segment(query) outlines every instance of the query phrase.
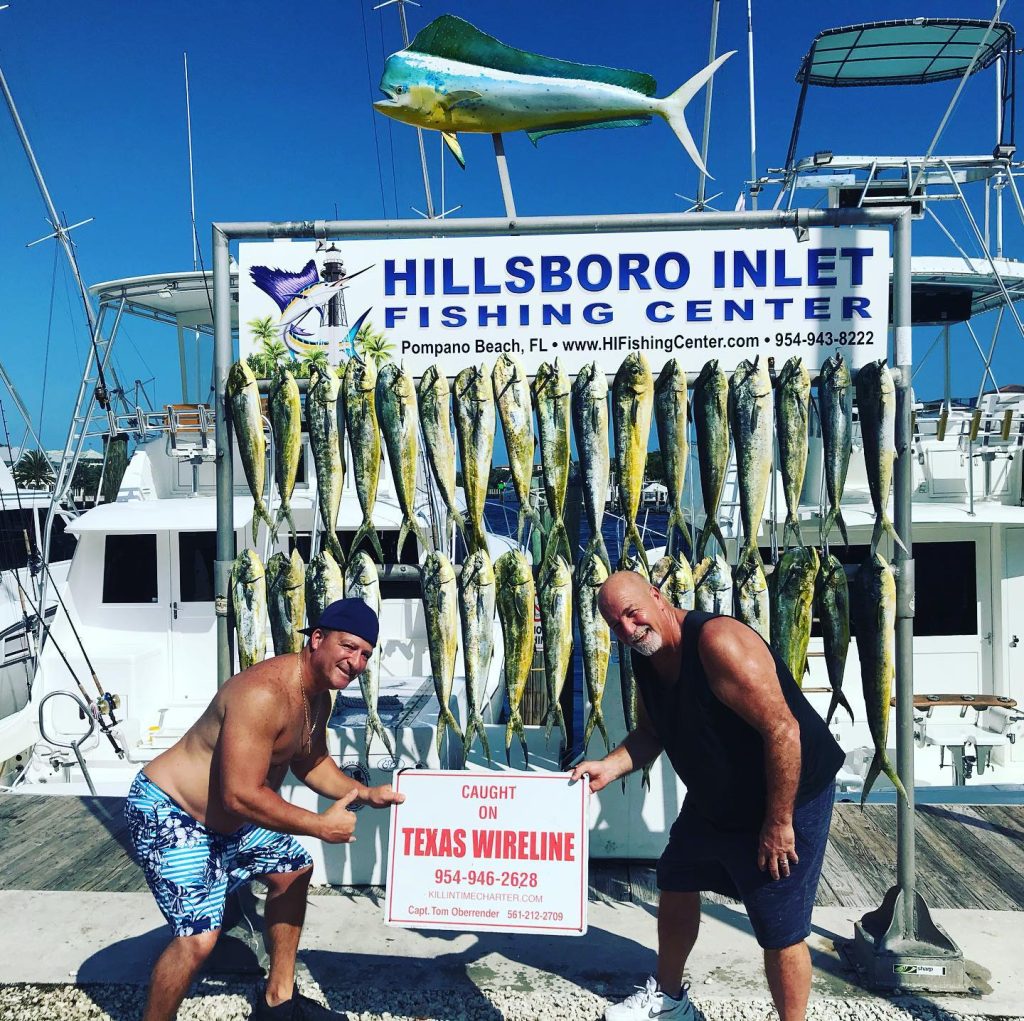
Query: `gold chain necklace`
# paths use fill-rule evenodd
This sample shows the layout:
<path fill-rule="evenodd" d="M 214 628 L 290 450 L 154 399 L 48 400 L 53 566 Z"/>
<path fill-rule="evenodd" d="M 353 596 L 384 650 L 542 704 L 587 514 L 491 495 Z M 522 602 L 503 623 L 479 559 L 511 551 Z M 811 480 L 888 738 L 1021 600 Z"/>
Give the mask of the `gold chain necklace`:
<path fill-rule="evenodd" d="M 304 746 L 307 753 L 311 751 L 312 731 L 312 727 L 310 722 L 309 707 L 304 688 L 304 680 L 301 653 L 297 653 L 298 669 L 298 683 L 304 711 L 305 731 L 305 737 L 300 748 Z M 313 719 L 313 724 L 317 722 L 319 714 L 319 709 Z"/>

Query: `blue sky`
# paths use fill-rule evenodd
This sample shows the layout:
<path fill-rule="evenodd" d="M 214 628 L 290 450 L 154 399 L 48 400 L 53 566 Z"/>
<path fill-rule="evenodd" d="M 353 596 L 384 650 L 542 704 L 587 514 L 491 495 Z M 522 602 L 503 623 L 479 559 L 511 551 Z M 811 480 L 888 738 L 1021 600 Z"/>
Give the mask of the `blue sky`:
<path fill-rule="evenodd" d="M 0 16 L 0 60 L 58 207 L 71 223 L 92 216 L 96 221 L 75 232 L 86 282 L 192 268 L 182 54 L 190 56 L 198 234 L 208 267 L 210 223 L 215 220 L 412 217 L 424 202 L 414 131 L 371 110 L 385 55 L 402 47 L 395 7 L 374 13 L 370 0 L 312 1 L 300 6 L 266 2 L 169 4 L 16 0 Z M 0 301 L 4 310 L 0 357 L 42 429 L 47 446 L 62 446 L 88 337 L 63 261 L 55 261 L 53 243 L 24 247 L 48 231 L 43 206 L 5 109 L 0 109 Z M 412 33 L 442 12 L 458 14 L 509 44 L 563 58 L 648 71 L 657 78 L 659 96 L 673 90 L 707 62 L 711 3 L 578 2 L 426 0 L 407 10 Z M 584 132 L 544 139 L 536 150 L 523 134 L 507 136 L 506 149 L 520 215 L 683 210 L 676 192 L 694 196 L 698 174 L 665 123 L 642 128 Z M 793 76 L 816 31 L 852 21 L 947 15 L 988 19 L 994 8 L 991 2 L 862 2 L 832 18 L 826 5 L 797 0 L 782 5 L 754 0 L 759 172 L 783 162 L 799 90 Z M 924 153 L 955 89 L 954 82 L 922 88 L 811 90 L 798 153 Z M 708 192 L 725 191 L 715 205 L 733 208 L 749 169 L 745 3 L 727 0 L 721 4 L 719 51 L 740 50 L 715 76 Z M 123 384 L 141 380 L 155 405 L 181 398 L 174 331 L 128 322 L 116 354 Z M 445 203 L 463 205 L 459 215 L 500 215 L 503 209 L 489 138 L 463 137 L 468 170 L 445 166 Z M 995 141 L 995 84 L 991 70 L 970 81 L 937 150 L 942 153 L 990 153 Z M 994 365 L 999 383 L 1024 382 L 1023 342 L 1007 316 Z M 955 333 L 956 389 L 970 395 L 977 389 L 982 365 L 968 334 Z M 919 397 L 940 395 L 943 365 L 933 355 L 915 381 Z M 936 229 L 916 224 L 915 254 L 952 254 Z M 1020 220 L 1007 200 L 1005 251 L 1011 257 L 1021 248 Z M 440 141 L 426 135 L 436 203 L 440 203 Z M 941 211 L 970 254 L 976 254 L 965 220 Z M 691 130 L 699 143 L 704 93 L 687 110 Z M 916 351 L 923 355 L 938 331 L 916 330 Z M 974 321 L 980 342 L 987 347 L 993 326 L 990 318 Z M 1008 2 L 1003 17 L 1013 22 L 1016 8 Z"/>

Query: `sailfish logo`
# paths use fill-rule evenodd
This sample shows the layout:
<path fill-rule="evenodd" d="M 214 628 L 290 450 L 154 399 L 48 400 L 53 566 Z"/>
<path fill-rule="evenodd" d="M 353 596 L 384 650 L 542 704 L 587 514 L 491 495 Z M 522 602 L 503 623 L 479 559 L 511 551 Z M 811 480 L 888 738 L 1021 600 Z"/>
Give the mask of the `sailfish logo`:
<path fill-rule="evenodd" d="M 333 298 L 340 296 L 351 280 L 373 266 L 368 266 L 351 274 L 344 274 L 336 280 L 322 281 L 315 262 L 312 258 L 299 273 L 263 266 L 251 266 L 250 276 L 254 284 L 272 298 L 282 312 L 276 327 L 285 345 L 297 356 L 304 356 L 326 347 L 325 343 L 311 339 L 313 334 L 302 327 L 302 323 L 313 311 L 318 313 L 321 328 L 325 321 L 325 309 Z M 362 313 L 348 331 L 341 346 L 342 353 L 355 354 L 355 339 L 372 306 Z"/>

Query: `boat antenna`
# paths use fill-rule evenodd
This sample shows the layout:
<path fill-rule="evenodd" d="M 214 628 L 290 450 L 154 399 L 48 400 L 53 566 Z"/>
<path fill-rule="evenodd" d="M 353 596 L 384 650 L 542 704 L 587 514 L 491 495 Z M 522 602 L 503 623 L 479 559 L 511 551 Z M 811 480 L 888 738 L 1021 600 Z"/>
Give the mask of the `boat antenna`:
<path fill-rule="evenodd" d="M 54 238 L 61 244 L 72 271 L 86 315 L 97 371 L 96 400 L 105 411 L 109 405 L 109 395 L 104 376 L 103 362 L 97 344 L 97 321 L 87 290 L 82 279 L 70 231 L 91 221 L 91 218 L 69 226 L 57 213 L 2 69 L 0 67 L 0 91 L 2 91 L 48 213 L 48 220 L 54 232 L 38 241 Z"/>
<path fill-rule="evenodd" d="M 435 217 L 423 132 L 418 126 L 416 129 L 425 196 L 426 208 L 426 219 L 435 219 Z M 410 40 L 405 9 L 405 4 L 410 3 L 414 6 L 421 6 L 414 0 L 383 0 L 383 2 L 374 6 L 373 10 L 379 10 L 393 4 L 397 5 L 404 47 L 408 47 Z"/>
<path fill-rule="evenodd" d="M 757 197 L 759 189 L 757 182 L 756 147 L 755 81 L 754 76 L 754 43 L 752 21 L 752 0 L 747 0 L 748 69 L 749 114 L 750 160 L 750 193 L 752 210 L 756 210 L 758 205 Z"/>
<path fill-rule="evenodd" d="M 713 88 L 713 79 L 709 79 L 706 86 L 705 105 L 701 152 L 701 163 L 706 168 L 709 143 Z M 714 63 L 716 55 L 720 0 L 713 0 L 712 9 L 708 64 Z M 699 172 L 699 177 L 695 211 L 704 211 L 707 175 L 705 168 Z"/>
<path fill-rule="evenodd" d="M 190 202 L 190 213 L 193 271 L 197 271 L 199 267 L 199 249 L 196 222 L 193 152 L 187 51 L 183 55 L 187 141 Z M 196 360 L 196 388 L 197 402 L 201 396 L 199 392 L 201 372 L 200 357 L 200 334 L 198 328 L 194 333 Z M 182 337 L 181 344 L 182 401 L 187 403 L 187 370 L 185 361 L 184 340 Z"/>

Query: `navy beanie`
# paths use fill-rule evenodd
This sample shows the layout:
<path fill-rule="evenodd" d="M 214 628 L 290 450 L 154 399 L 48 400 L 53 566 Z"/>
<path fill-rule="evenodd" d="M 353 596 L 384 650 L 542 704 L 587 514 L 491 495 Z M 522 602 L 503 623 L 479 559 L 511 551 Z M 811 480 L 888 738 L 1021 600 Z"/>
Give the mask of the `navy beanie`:
<path fill-rule="evenodd" d="M 372 646 L 376 646 L 379 634 L 379 620 L 377 614 L 360 598 L 345 598 L 331 603 L 326 607 L 316 623 L 306 628 L 301 629 L 301 633 L 308 635 L 316 628 L 345 632 L 362 638 Z"/>

